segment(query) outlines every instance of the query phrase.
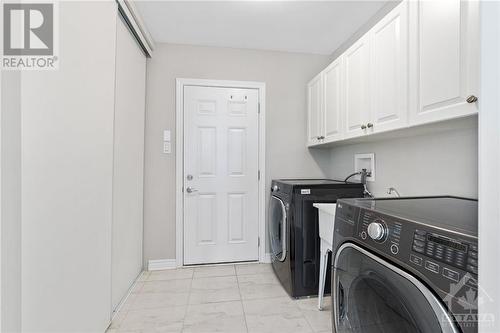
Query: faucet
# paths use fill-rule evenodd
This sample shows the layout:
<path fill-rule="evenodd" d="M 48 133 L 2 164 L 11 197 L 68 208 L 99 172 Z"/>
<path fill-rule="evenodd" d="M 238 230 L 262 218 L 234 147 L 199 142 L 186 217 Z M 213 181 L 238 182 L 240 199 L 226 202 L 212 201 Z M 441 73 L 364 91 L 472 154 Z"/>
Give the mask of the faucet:
<path fill-rule="evenodd" d="M 350 175 L 345 178 L 344 182 L 346 182 L 352 177 L 358 175 L 360 175 L 360 183 L 363 184 L 364 188 L 364 192 L 363 190 L 364 197 L 368 197 L 373 198 L 373 197 L 372 193 L 367 189 L 366 181 L 367 183 L 367 177 L 369 177 L 371 176 L 371 172 L 367 171 L 367 169 L 362 169 L 360 172 L 356 172 Z"/>
<path fill-rule="evenodd" d="M 397 196 L 397 197 L 401 197 L 400 193 L 398 192 L 396 188 L 392 187 L 389 187 L 387 193 L 388 194 L 390 195 L 391 194 L 394 192 Z"/>

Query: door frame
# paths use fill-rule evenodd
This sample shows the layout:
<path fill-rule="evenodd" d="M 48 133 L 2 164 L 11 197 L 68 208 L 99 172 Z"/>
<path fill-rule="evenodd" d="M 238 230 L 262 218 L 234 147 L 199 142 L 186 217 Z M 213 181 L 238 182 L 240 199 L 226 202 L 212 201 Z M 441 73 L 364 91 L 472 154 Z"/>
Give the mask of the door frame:
<path fill-rule="evenodd" d="M 265 224 L 265 198 L 266 194 L 265 187 L 266 180 L 265 173 L 265 128 L 266 111 L 265 95 L 266 85 L 264 82 L 242 81 L 212 80 L 202 79 L 176 78 L 176 135 L 175 151 L 176 163 L 176 186 L 175 190 L 176 224 L 176 266 L 181 268 L 184 264 L 183 252 L 184 240 L 183 234 L 184 228 L 184 194 L 183 196 L 184 169 L 184 86 L 190 86 L 211 87 L 257 89 L 259 97 L 258 126 L 258 166 L 260 173 L 258 180 L 258 235 L 259 239 L 258 246 L 258 258 L 259 262 L 267 262 L 265 251 L 265 246 L 267 243 L 267 238 Z"/>

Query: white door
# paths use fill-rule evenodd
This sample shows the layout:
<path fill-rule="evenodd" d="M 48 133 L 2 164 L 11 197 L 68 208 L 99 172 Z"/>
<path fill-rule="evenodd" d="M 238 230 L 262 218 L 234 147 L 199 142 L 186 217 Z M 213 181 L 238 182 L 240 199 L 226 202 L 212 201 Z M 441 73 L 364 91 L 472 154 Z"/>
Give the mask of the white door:
<path fill-rule="evenodd" d="M 368 125 L 370 121 L 370 88 L 369 81 L 370 77 L 369 66 L 370 59 L 369 44 L 369 37 L 365 35 L 349 48 L 344 55 L 344 66 L 345 72 L 344 76 L 345 92 L 345 108 L 344 112 L 345 126 L 345 137 L 354 137 L 366 134 Z"/>
<path fill-rule="evenodd" d="M 342 119 L 341 117 L 343 104 L 342 103 L 343 94 L 342 67 L 342 63 L 343 57 L 339 57 L 325 69 L 323 74 L 324 80 L 323 84 L 324 86 L 324 119 L 323 124 L 324 142 L 330 142 L 342 139 Z"/>
<path fill-rule="evenodd" d="M 478 96 L 479 46 L 479 1 L 441 0 L 439 1 L 420 1 L 415 3 L 418 20 L 417 36 L 416 45 L 418 56 L 413 80 L 418 83 L 419 91 L 416 110 L 411 111 L 411 124 L 416 124 L 441 120 L 477 113 L 477 104 L 466 102 L 468 96 Z"/>
<path fill-rule="evenodd" d="M 184 264 L 198 264 L 258 260 L 258 107 L 258 89 L 245 89 L 214 87 L 185 86 L 184 91 Z"/>
<path fill-rule="evenodd" d="M 322 122 L 322 78 L 322 73 L 320 73 L 308 83 L 307 89 L 308 109 L 308 146 L 313 145 L 320 143 L 322 132 L 321 126 Z"/>
<path fill-rule="evenodd" d="M 404 1 L 380 21 L 370 30 L 371 80 L 371 86 L 370 90 L 372 111 L 371 122 L 374 125 L 367 130 L 370 131 L 379 132 L 393 129 L 406 127 L 408 123 L 408 75 L 409 71 L 408 64 L 408 2 Z"/>

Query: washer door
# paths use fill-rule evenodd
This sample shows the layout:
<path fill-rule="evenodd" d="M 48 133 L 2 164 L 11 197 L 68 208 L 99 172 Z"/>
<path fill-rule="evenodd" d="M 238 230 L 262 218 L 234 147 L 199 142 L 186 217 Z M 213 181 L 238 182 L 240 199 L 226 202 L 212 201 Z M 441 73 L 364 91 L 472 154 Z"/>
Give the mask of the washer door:
<path fill-rule="evenodd" d="M 438 332 L 453 333 L 459 333 L 457 327 L 442 304 L 431 291 L 414 277 L 384 260 L 353 244 L 346 243 L 337 252 L 333 269 L 332 294 L 334 298 L 333 315 L 334 326 L 337 333 L 343 332 L 370 333 L 374 332 L 393 333 L 434 333 Z"/>
<path fill-rule="evenodd" d="M 271 198 L 269 210 L 270 217 L 269 220 L 269 225 L 270 241 L 273 258 L 280 261 L 284 261 L 286 257 L 286 228 L 287 214 L 285 205 L 283 201 L 279 198 L 273 195 Z"/>

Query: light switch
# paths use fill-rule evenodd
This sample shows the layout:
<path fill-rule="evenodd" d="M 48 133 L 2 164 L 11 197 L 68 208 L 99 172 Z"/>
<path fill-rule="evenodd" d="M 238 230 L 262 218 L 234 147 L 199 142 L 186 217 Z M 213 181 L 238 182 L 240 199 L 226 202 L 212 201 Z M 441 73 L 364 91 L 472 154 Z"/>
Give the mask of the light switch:
<path fill-rule="evenodd" d="M 163 145 L 163 153 L 168 154 L 172 153 L 171 152 L 171 143 L 169 142 L 164 142 Z"/>
<path fill-rule="evenodd" d="M 169 130 L 164 130 L 163 133 L 163 141 L 171 141 L 171 131 Z"/>

